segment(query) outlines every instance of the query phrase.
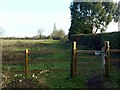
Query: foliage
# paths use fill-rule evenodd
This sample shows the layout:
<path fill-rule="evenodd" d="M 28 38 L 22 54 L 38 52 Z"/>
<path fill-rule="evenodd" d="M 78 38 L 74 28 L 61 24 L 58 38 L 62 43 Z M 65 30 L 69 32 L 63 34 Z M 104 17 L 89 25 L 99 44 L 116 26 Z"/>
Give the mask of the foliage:
<path fill-rule="evenodd" d="M 114 15 L 114 21 L 117 22 L 119 21 L 120 23 L 120 2 L 119 0 L 117 7 L 116 5 L 116 9 Z"/>
<path fill-rule="evenodd" d="M 118 4 L 111 2 L 72 2 L 70 6 L 71 14 L 71 25 L 69 31 L 69 39 L 70 37 L 70 36 L 74 34 L 78 34 L 82 33 L 84 34 L 95 33 L 99 30 L 101 31 L 99 32 L 104 32 L 107 27 L 108 24 L 112 21 L 113 17 L 118 16 L 117 11 L 115 10 L 117 10 L 117 6 Z M 117 22 L 117 17 L 115 21 Z M 116 14 L 113 13 L 115 13 L 116 11 Z"/>
<path fill-rule="evenodd" d="M 77 41 L 77 43 L 81 45 L 85 45 L 89 47 L 90 48 L 100 50 L 104 45 L 104 41 L 110 41 L 110 48 L 113 49 L 119 49 L 120 47 L 120 38 L 119 40 L 120 36 L 120 32 L 112 32 L 114 33 L 109 33 L 97 34 L 93 34 L 79 35 L 74 35 L 72 39 L 73 41 Z"/>
<path fill-rule="evenodd" d="M 52 34 L 51 32 L 51 37 L 55 40 L 64 39 L 65 35 L 65 34 L 64 30 L 60 29 L 58 30 L 53 30 Z"/>

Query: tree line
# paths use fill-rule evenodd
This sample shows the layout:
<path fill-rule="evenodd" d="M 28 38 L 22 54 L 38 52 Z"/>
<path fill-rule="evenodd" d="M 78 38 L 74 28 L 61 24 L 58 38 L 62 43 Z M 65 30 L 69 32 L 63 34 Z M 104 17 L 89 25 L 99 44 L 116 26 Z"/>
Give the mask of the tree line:
<path fill-rule="evenodd" d="M 38 32 L 37 30 L 38 35 L 31 37 L 26 37 L 28 36 L 22 37 L 14 37 L 16 36 L 10 37 L 3 37 L 3 39 L 36 39 L 37 40 L 42 39 L 46 39 L 59 40 L 63 40 L 67 39 L 67 35 L 65 34 L 64 30 L 60 29 L 56 30 L 58 29 L 54 30 L 53 31 L 50 35 L 47 36 L 43 35 L 44 29 L 38 29 Z"/>

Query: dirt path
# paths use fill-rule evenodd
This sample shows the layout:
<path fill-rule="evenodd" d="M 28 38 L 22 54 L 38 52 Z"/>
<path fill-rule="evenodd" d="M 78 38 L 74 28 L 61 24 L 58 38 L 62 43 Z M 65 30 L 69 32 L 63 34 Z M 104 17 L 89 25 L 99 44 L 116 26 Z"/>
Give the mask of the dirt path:
<path fill-rule="evenodd" d="M 90 88 L 96 88 L 98 90 L 102 90 L 104 88 L 102 78 L 100 76 L 96 75 L 93 75 L 95 76 L 91 76 L 93 77 L 91 78 L 86 81 L 88 88 L 92 89 Z"/>

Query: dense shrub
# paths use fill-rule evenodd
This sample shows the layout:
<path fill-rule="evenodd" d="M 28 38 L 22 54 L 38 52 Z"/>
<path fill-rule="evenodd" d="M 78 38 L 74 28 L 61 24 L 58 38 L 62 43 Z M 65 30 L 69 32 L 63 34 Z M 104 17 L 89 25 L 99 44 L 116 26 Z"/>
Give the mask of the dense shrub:
<path fill-rule="evenodd" d="M 120 32 L 113 32 L 111 33 L 94 34 L 87 34 L 83 35 L 85 34 L 80 35 L 76 35 L 72 36 L 71 41 L 77 41 L 77 44 L 80 45 L 84 45 L 88 46 L 88 47 L 96 50 L 100 50 L 104 45 L 104 41 L 110 41 L 110 48 L 113 49 L 120 49 L 120 38 L 119 40 L 120 36 Z"/>

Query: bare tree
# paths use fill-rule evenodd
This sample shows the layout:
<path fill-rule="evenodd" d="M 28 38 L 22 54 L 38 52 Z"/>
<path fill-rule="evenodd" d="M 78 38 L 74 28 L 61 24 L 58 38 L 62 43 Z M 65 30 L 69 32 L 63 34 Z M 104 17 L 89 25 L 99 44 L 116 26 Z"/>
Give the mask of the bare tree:
<path fill-rule="evenodd" d="M 41 28 L 40 30 L 39 28 L 37 32 L 41 40 L 42 37 L 42 34 L 44 31 L 45 30 Z"/>

